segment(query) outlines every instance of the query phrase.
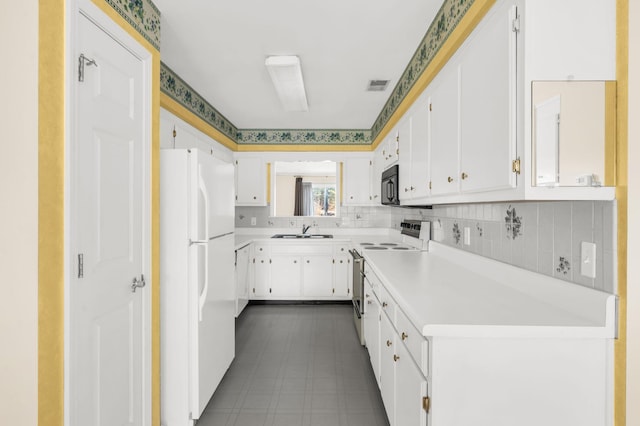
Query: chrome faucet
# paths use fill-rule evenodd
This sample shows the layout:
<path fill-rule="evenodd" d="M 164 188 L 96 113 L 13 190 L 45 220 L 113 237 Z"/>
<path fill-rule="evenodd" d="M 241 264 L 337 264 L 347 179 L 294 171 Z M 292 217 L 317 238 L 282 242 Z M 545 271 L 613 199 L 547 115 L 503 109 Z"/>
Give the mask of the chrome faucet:
<path fill-rule="evenodd" d="M 303 223 L 302 228 L 302 234 L 304 234 L 308 231 L 311 226 L 312 225 L 304 225 Z"/>

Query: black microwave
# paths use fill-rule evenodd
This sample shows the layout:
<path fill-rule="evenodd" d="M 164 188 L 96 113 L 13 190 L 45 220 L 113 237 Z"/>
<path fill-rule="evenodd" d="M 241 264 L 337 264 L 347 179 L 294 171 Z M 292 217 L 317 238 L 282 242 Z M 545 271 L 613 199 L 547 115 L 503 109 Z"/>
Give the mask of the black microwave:
<path fill-rule="evenodd" d="M 400 205 L 399 192 L 398 165 L 394 165 L 389 168 L 382 173 L 381 184 L 381 201 L 383 205 Z"/>

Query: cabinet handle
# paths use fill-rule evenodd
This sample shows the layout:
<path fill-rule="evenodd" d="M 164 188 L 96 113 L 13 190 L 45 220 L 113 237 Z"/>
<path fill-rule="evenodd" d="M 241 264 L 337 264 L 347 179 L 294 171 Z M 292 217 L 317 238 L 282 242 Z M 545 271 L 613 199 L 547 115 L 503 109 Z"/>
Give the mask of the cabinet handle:
<path fill-rule="evenodd" d="M 353 199 L 353 196 L 350 196 L 350 199 Z"/>
<path fill-rule="evenodd" d="M 372 303 L 369 299 L 367 302 L 368 305 L 371 305 Z"/>
<path fill-rule="evenodd" d="M 382 305 L 383 308 L 386 308 L 388 306 L 387 302 L 383 302 Z"/>
<path fill-rule="evenodd" d="M 404 332 L 402 332 L 401 337 L 401 338 L 403 341 L 407 339 L 408 337 L 408 335 Z"/>
<path fill-rule="evenodd" d="M 463 172 L 461 175 L 462 180 L 464 180 L 468 178 L 468 175 L 467 174 Z"/>
<path fill-rule="evenodd" d="M 343 262 L 343 260 L 340 260 L 341 265 Z"/>
<path fill-rule="evenodd" d="M 406 192 L 408 192 L 408 188 L 405 187 L 404 190 Z"/>
<path fill-rule="evenodd" d="M 255 200 L 258 198 L 255 196 L 253 196 L 253 199 Z"/>
<path fill-rule="evenodd" d="M 449 176 L 447 179 L 447 180 L 450 184 L 453 180 L 453 178 Z"/>
<path fill-rule="evenodd" d="M 395 362 L 396 362 L 401 358 L 397 355 L 395 353 L 393 357 L 394 361 Z"/>
<path fill-rule="evenodd" d="M 307 260 L 306 263 L 310 263 L 310 260 Z"/>
<path fill-rule="evenodd" d="M 389 340 L 388 341 L 387 339 L 386 344 L 389 348 L 392 344 L 393 343 Z"/>
<path fill-rule="evenodd" d="M 297 263 L 297 260 L 294 260 L 294 264 Z"/>
<path fill-rule="evenodd" d="M 416 188 L 412 186 L 410 188 L 411 191 L 414 191 Z"/>
<path fill-rule="evenodd" d="M 365 297 L 368 298 L 371 296 L 369 294 L 365 294 Z"/>

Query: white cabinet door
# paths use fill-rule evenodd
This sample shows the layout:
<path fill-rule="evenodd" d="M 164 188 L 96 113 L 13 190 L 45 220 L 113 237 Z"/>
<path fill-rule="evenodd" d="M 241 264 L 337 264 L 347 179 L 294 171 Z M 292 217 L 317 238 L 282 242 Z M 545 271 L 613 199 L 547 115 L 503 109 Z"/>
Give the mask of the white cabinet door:
<path fill-rule="evenodd" d="M 303 290 L 303 296 L 313 298 L 325 298 L 333 296 L 333 260 L 332 256 L 306 256 L 302 258 Z"/>
<path fill-rule="evenodd" d="M 246 305 L 249 295 L 250 280 L 251 276 L 250 271 L 250 245 L 236 251 L 236 263 L 235 268 L 236 278 L 236 317 L 238 317 Z"/>
<path fill-rule="evenodd" d="M 396 339 L 395 340 L 396 333 L 391 323 L 386 314 L 381 313 L 380 330 L 380 386 L 382 398 L 389 421 L 390 426 L 404 426 L 395 422 L 395 364 L 394 360 Z"/>
<path fill-rule="evenodd" d="M 372 203 L 371 186 L 371 177 L 372 161 L 367 157 L 361 158 L 350 158 L 345 161 L 343 170 L 344 174 L 343 179 L 344 188 L 343 201 L 343 205 L 348 206 L 369 205 Z"/>
<path fill-rule="evenodd" d="M 423 397 L 427 397 L 427 384 L 426 380 L 414 363 L 405 347 L 402 343 L 398 342 L 395 352 L 395 387 L 396 391 L 395 420 L 396 425 L 427 426 L 427 413 L 423 408 Z"/>
<path fill-rule="evenodd" d="M 370 286 L 371 285 L 366 284 L 365 289 L 365 332 L 365 341 L 369 354 L 371 364 L 378 386 L 380 386 L 380 355 L 381 351 L 380 324 L 380 307 L 377 299 Z"/>
<path fill-rule="evenodd" d="M 411 144 L 411 134 L 412 120 L 410 115 L 406 114 L 402 121 L 398 125 L 397 129 L 399 152 L 399 164 L 398 173 L 399 197 L 402 202 L 411 198 L 412 189 L 411 182 L 411 163 L 412 159 Z"/>
<path fill-rule="evenodd" d="M 268 183 L 266 180 L 266 165 L 262 158 L 256 157 L 244 157 L 236 159 L 236 205 L 241 206 L 266 206 L 266 190 Z"/>
<path fill-rule="evenodd" d="M 411 170 L 410 174 L 411 190 L 411 199 L 422 198 L 430 196 L 429 183 L 430 174 L 429 171 L 429 146 L 428 135 L 429 117 L 428 104 L 424 103 L 417 106 L 412 115 L 411 130 Z"/>
<path fill-rule="evenodd" d="M 271 280 L 271 270 L 270 257 L 263 255 L 256 255 L 254 258 L 254 277 L 253 288 L 251 296 L 254 299 L 262 299 L 270 296 Z"/>
<path fill-rule="evenodd" d="M 291 299 L 301 297 L 301 292 L 302 268 L 301 263 L 302 258 L 298 256 L 286 255 L 273 255 L 271 259 L 271 292 L 270 296 L 275 299 Z"/>
<path fill-rule="evenodd" d="M 511 169 L 511 162 L 516 157 L 515 117 L 516 69 L 516 33 L 511 29 L 512 15 L 511 6 L 506 3 L 497 6 L 500 10 L 495 11 L 487 17 L 465 43 L 460 55 L 460 175 L 460 188 L 462 192 L 472 192 L 505 189 L 515 187 L 515 175 Z"/>
<path fill-rule="evenodd" d="M 430 113 L 430 148 L 431 196 L 458 193 L 458 131 L 459 127 L 458 114 L 459 99 L 458 94 L 459 83 L 458 64 L 450 62 L 442 70 L 430 86 L 431 94 L 429 105 Z"/>
<path fill-rule="evenodd" d="M 334 297 L 342 299 L 347 299 L 351 298 L 351 278 L 352 274 L 351 263 L 351 256 L 347 254 L 348 255 L 339 255 L 334 258 L 334 279 L 333 281 Z"/>

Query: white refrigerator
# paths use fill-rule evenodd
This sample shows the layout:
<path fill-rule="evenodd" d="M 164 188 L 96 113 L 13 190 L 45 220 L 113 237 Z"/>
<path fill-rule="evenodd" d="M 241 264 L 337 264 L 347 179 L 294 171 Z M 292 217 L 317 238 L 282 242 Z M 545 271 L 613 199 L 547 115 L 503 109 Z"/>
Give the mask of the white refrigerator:
<path fill-rule="evenodd" d="M 166 426 L 191 426 L 199 418 L 232 361 L 235 353 L 234 198 L 234 166 L 197 149 L 160 150 L 160 316 L 161 342 L 161 425 Z"/>

